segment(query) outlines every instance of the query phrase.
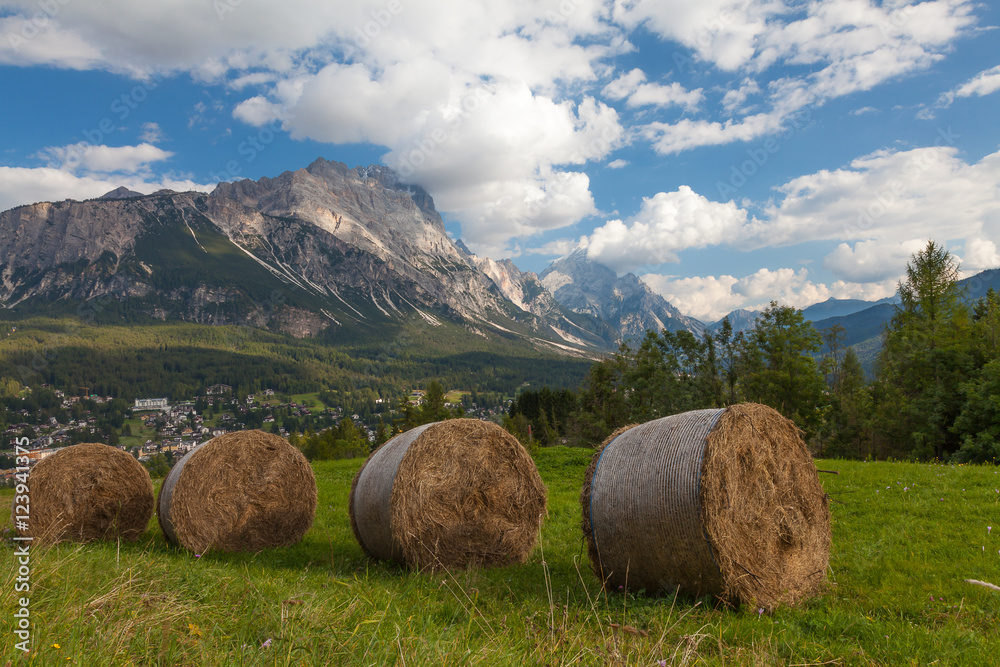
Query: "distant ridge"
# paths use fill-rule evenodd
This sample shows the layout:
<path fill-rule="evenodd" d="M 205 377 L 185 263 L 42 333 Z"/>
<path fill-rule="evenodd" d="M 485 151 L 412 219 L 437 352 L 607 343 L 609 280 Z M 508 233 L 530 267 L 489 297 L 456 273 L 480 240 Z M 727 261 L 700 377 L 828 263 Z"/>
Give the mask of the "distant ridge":
<path fill-rule="evenodd" d="M 897 303 L 898 299 L 895 295 L 876 301 L 870 301 L 855 299 L 839 299 L 831 298 L 823 302 L 815 304 L 803 309 L 803 316 L 810 321 L 816 321 L 834 317 L 841 317 L 865 310 L 875 305 Z"/>

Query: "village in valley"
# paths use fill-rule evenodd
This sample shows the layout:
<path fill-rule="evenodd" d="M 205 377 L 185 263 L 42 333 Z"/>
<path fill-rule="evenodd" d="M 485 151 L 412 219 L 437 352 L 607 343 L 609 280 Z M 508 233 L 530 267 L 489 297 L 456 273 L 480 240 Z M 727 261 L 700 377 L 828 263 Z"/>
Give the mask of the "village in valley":
<path fill-rule="evenodd" d="M 123 399 L 86 393 L 86 388 L 72 396 L 46 385 L 34 389 L 23 387 L 19 392 L 23 401 L 34 395 L 33 409 L 8 410 L 8 424 L 0 444 L 0 487 L 14 483 L 14 441 L 21 438 L 28 438 L 28 455 L 31 466 L 62 448 L 81 442 L 101 442 L 115 446 L 132 454 L 154 474 L 164 474 L 174 462 L 200 444 L 225 433 L 257 428 L 298 442 L 299 436 L 308 433 L 320 434 L 348 419 L 373 446 L 377 441 L 379 427 L 391 429 L 401 413 L 389 399 L 375 399 L 375 410 L 364 415 L 356 413 L 346 414 L 342 407 L 329 405 L 330 396 L 322 392 L 296 395 L 278 394 L 272 389 L 242 396 L 225 383 L 207 387 L 199 396 L 174 402 L 165 397 L 139 398 L 130 404 Z M 446 396 L 447 407 L 464 409 L 466 416 L 493 420 L 503 411 L 502 407 L 482 407 L 471 401 L 469 392 L 453 391 Z M 410 406 L 421 406 L 425 391 L 417 389 L 410 392 L 406 400 Z"/>

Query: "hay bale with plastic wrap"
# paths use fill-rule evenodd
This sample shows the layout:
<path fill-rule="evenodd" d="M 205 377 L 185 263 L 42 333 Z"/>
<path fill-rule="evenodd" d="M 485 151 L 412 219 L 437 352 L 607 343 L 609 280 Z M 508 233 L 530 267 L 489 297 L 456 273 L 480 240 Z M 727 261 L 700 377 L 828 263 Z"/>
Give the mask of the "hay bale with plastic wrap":
<path fill-rule="evenodd" d="M 135 541 L 144 532 L 153 513 L 153 487 L 148 472 L 133 456 L 119 449 L 100 443 L 83 443 L 64 448 L 40 460 L 31 470 L 28 477 L 29 514 L 26 529 L 18 529 L 19 534 L 43 542 L 73 541 L 84 542 L 103 539 Z M 15 497 L 15 509 L 24 502 Z"/>
<path fill-rule="evenodd" d="M 392 438 L 371 455 L 357 474 L 351 488 L 349 509 L 353 531 L 363 550 L 371 557 L 404 563 L 415 570 L 499 566 L 526 561 L 537 540 L 541 518 L 546 510 L 546 491 L 531 457 L 514 437 L 496 424 L 470 419 L 456 419 L 421 426 Z"/>
<path fill-rule="evenodd" d="M 584 530 L 593 569 L 607 587 L 670 593 L 676 590 L 693 595 L 714 595 L 731 604 L 744 603 L 769 610 L 780 604 L 790 605 L 820 590 L 825 580 L 830 546 L 829 505 L 810 455 L 795 425 L 770 407 L 744 403 L 724 409 L 699 410 L 652 421 L 615 433 L 596 453 L 587 472 L 581 500 Z"/>
<path fill-rule="evenodd" d="M 163 483 L 158 500 L 160 525 L 167 539 L 199 554 L 209 551 L 254 551 L 293 544 L 299 541 L 310 527 L 315 517 L 317 493 L 313 471 L 302 453 L 279 436 L 258 430 L 250 430 L 224 434 L 199 445 L 177 462 Z"/>

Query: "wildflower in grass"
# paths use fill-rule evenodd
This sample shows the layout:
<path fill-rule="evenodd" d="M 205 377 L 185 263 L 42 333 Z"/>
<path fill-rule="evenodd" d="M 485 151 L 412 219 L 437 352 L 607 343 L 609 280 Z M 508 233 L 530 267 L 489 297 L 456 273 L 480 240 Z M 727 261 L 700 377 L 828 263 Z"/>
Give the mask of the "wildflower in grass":
<path fill-rule="evenodd" d="M 188 623 L 189 634 L 193 636 L 202 636 L 202 633 L 198 626 L 192 623 Z"/>
<path fill-rule="evenodd" d="M 271 647 L 272 638 L 269 638 L 263 642 L 261 646 L 262 649 Z"/>
<path fill-rule="evenodd" d="M 665 660 L 658 660 L 657 663 L 658 667 L 666 667 L 667 663 L 667 661 Z"/>
<path fill-rule="evenodd" d="M 195 554 L 196 559 L 201 557 L 201 554 Z"/>
<path fill-rule="evenodd" d="M 52 646 L 51 647 L 56 649 L 60 649 L 61 647 L 58 643 L 54 643 L 50 645 Z"/>
<path fill-rule="evenodd" d="M 759 608 L 758 611 L 758 620 L 760 619 L 765 610 L 763 609 L 765 608 Z"/>
<path fill-rule="evenodd" d="M 988 526 L 988 536 L 991 533 L 992 527 L 990 526 Z"/>

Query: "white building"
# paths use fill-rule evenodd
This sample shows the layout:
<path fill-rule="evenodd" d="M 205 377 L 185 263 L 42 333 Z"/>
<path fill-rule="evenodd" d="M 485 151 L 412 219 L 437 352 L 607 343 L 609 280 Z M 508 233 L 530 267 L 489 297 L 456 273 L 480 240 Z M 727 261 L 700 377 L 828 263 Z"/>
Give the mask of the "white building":
<path fill-rule="evenodd" d="M 134 410 L 167 410 L 169 406 L 167 398 L 146 398 L 142 399 L 135 399 Z"/>

